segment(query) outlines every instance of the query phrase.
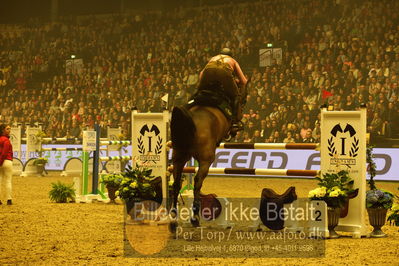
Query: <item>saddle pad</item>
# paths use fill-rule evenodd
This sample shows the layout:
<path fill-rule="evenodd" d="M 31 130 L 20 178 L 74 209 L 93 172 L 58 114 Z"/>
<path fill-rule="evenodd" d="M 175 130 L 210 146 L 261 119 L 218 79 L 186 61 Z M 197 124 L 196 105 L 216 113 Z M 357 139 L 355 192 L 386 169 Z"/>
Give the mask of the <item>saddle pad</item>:
<path fill-rule="evenodd" d="M 230 122 L 232 118 L 232 110 L 230 102 L 231 101 L 226 98 L 226 96 L 218 95 L 220 94 L 213 91 L 202 90 L 202 91 L 197 92 L 189 102 L 187 108 L 189 108 L 196 105 L 207 106 L 215 107 L 219 109 L 225 116 Z"/>

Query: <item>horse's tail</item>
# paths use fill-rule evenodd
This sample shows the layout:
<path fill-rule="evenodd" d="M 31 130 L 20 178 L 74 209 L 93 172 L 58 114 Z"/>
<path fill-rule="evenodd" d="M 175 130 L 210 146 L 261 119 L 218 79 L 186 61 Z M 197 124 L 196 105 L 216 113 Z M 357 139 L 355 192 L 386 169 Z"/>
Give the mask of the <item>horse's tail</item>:
<path fill-rule="evenodd" d="M 180 107 L 174 107 L 172 112 L 171 127 L 171 131 L 172 147 L 181 150 L 188 149 L 192 146 L 194 139 L 194 135 L 196 128 L 193 120 L 188 110 L 184 108 Z"/>

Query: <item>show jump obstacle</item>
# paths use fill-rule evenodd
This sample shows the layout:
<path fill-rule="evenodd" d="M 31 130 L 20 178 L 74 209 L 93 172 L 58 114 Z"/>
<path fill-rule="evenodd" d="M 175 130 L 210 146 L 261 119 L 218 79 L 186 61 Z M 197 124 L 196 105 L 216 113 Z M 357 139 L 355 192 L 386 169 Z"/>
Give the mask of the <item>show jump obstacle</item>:
<path fill-rule="evenodd" d="M 354 181 L 354 189 L 359 189 L 358 197 L 350 200 L 348 216 L 341 218 L 337 230 L 351 232 L 355 238 L 367 235 L 365 223 L 365 205 L 366 179 L 366 108 L 355 111 L 329 111 L 325 109 L 321 109 L 321 142 L 317 144 L 254 143 L 221 143 L 219 148 L 232 149 L 305 149 L 320 150 L 321 158 L 321 171 L 312 170 L 268 169 L 224 168 L 210 168 L 209 174 L 263 175 L 282 176 L 315 176 L 326 173 L 334 173 L 344 170 L 348 171 L 350 176 Z M 173 167 L 167 167 L 166 155 L 162 155 L 166 146 L 172 145 L 164 142 L 165 138 L 159 135 L 166 127 L 168 119 L 165 118 L 165 114 L 142 113 L 139 117 L 133 114 L 132 147 L 134 157 L 138 157 L 160 175 L 164 176 L 166 170 L 171 171 Z M 184 167 L 184 173 L 195 173 L 198 168 L 190 167 Z"/>
<path fill-rule="evenodd" d="M 221 143 L 219 148 L 232 149 L 305 149 L 320 150 L 321 158 L 321 170 L 264 169 L 228 168 L 210 168 L 210 174 L 260 175 L 285 176 L 314 176 L 327 173 L 334 173 L 345 169 L 354 181 L 354 189 L 359 189 L 358 196 L 350 200 L 348 216 L 340 219 L 337 230 L 351 232 L 355 238 L 367 235 L 365 220 L 366 165 L 366 109 L 362 108 L 357 111 L 329 111 L 325 109 L 321 109 L 321 144 L 311 144 L 257 143 L 253 144 L 247 143 Z M 88 173 L 88 165 L 89 151 L 94 153 L 94 162 L 103 161 L 119 162 L 125 160 L 132 160 L 133 166 L 137 163 L 153 169 L 153 175 L 162 177 L 163 205 L 167 199 L 167 174 L 172 168 L 167 166 L 167 147 L 171 143 L 167 143 L 168 137 L 169 114 L 166 110 L 162 113 L 139 113 L 132 110 L 132 156 L 99 157 L 100 146 L 120 144 L 115 142 L 101 141 L 96 133 L 86 131 L 83 146 L 83 173 Z M 93 166 L 92 191 L 98 195 L 98 167 Z M 190 173 L 195 173 L 198 168 L 186 167 L 183 172 Z M 87 185 L 88 175 L 83 179 L 84 193 L 87 193 Z M 28 140 L 28 148 L 31 145 Z"/>

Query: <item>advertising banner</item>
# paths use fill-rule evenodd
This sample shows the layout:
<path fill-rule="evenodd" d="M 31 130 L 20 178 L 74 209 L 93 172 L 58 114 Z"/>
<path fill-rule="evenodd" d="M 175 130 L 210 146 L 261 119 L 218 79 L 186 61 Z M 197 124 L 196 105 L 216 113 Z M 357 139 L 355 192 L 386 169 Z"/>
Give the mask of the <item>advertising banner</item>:
<path fill-rule="evenodd" d="M 95 151 L 96 149 L 96 131 L 84 131 L 83 134 L 83 150 L 86 151 Z"/>
<path fill-rule="evenodd" d="M 218 149 L 212 167 L 229 168 L 236 168 L 240 167 L 251 168 L 297 169 L 310 170 L 320 170 L 320 153 L 316 151 L 306 150 L 260 150 L 232 149 Z M 389 181 L 395 181 L 399 182 L 399 149 L 393 148 L 374 148 L 373 151 L 375 157 L 375 161 L 377 169 L 377 174 L 374 180 Z M 42 154 L 49 160 L 46 169 L 51 170 L 62 170 L 65 163 L 69 158 L 80 158 L 82 151 L 46 151 Z M 14 150 L 14 158 L 21 158 L 22 162 L 26 162 L 26 145 L 22 144 L 20 153 Z M 82 145 L 68 145 L 64 144 L 60 145 L 51 144 L 42 146 L 46 148 L 78 148 Z M 132 149 L 130 145 L 122 149 L 122 156 L 130 156 Z M 115 151 L 110 151 L 109 156 L 119 156 L 119 152 Z M 102 150 L 99 156 L 108 156 L 107 152 Z M 171 159 L 171 152 L 169 152 L 168 158 Z M 299 177 L 302 178 L 312 178 L 310 177 Z"/>

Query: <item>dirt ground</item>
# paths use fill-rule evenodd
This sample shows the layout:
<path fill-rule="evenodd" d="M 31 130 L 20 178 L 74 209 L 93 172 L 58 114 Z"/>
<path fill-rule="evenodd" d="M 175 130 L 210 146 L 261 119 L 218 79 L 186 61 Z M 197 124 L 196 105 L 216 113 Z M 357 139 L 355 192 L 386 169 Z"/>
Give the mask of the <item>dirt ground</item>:
<path fill-rule="evenodd" d="M 52 182 L 59 180 L 68 183 L 72 183 L 72 177 L 59 177 L 58 173 L 53 173 L 45 177 L 13 177 L 13 186 L 14 202 L 13 206 L 0 205 L 0 264 L 44 264 L 48 265 L 65 264 L 111 264 L 178 265 L 209 265 L 213 264 L 232 265 L 238 264 L 279 265 L 361 265 L 369 264 L 378 265 L 399 265 L 399 228 L 387 225 L 382 228 L 389 236 L 385 238 L 371 238 L 353 239 L 349 237 L 343 237 L 339 239 L 322 240 L 326 247 L 325 256 L 320 258 L 202 258 L 133 258 L 125 256 L 124 247 L 124 209 L 122 205 L 114 205 L 97 202 L 90 204 L 78 203 L 58 204 L 49 202 L 48 193 Z M 234 197 L 248 197 L 253 195 L 258 196 L 264 187 L 269 187 L 281 193 L 290 186 L 296 186 L 298 197 L 306 197 L 308 191 L 316 187 L 316 182 L 312 180 L 284 179 L 271 179 L 209 178 L 205 181 L 203 191 L 207 193 L 215 193 L 219 196 Z M 397 193 L 398 183 L 379 182 L 378 186 Z M 159 242 L 150 244 L 149 249 L 160 245 Z M 166 241 L 176 241 L 167 237 Z"/>

